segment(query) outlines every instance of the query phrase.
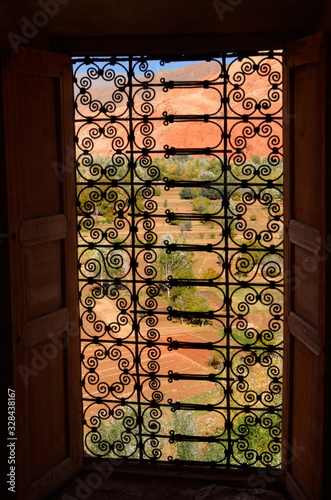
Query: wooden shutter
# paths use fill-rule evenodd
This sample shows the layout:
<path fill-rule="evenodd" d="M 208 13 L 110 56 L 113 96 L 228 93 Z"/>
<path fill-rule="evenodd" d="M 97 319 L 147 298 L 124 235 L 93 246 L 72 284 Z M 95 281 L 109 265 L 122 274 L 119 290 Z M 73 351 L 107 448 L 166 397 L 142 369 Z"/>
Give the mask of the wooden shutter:
<path fill-rule="evenodd" d="M 45 498 L 48 494 L 80 469 L 82 462 L 82 446 L 77 271 L 74 153 L 72 74 L 70 57 L 21 48 L 18 55 L 3 63 L 3 99 L 6 151 L 9 241 L 11 258 L 10 270 L 13 337 L 13 380 L 16 397 L 17 458 L 16 477 L 19 499 Z"/>
<path fill-rule="evenodd" d="M 285 52 L 285 65 L 284 69 L 285 85 L 284 120 L 285 169 L 286 175 L 284 181 L 286 206 L 285 225 L 287 234 L 286 271 L 285 277 L 287 330 L 285 334 L 285 378 L 284 451 L 284 467 L 287 487 L 293 498 L 318 500 L 329 496 L 323 489 L 325 482 L 322 458 L 327 456 L 326 428 L 329 424 L 325 421 L 328 387 L 325 370 L 325 351 L 326 331 L 331 329 L 329 324 L 331 304 L 326 304 L 327 290 L 326 272 L 329 265 L 327 230 L 330 225 L 330 212 L 327 206 L 330 196 L 328 189 L 329 180 L 326 165 L 327 152 L 326 147 L 327 85 L 326 60 L 328 52 L 323 34 L 318 34 L 289 44 Z"/>

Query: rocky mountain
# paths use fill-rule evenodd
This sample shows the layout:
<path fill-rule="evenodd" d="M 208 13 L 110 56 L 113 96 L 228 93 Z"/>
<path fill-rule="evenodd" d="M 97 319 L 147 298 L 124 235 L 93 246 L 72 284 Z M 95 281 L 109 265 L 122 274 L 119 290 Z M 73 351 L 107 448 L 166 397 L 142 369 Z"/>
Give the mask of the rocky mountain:
<path fill-rule="evenodd" d="M 144 147 L 150 150 L 152 156 L 162 156 L 166 145 L 179 149 L 194 148 L 214 148 L 221 151 L 224 147 L 224 135 L 228 136 L 227 148 L 231 156 L 242 149 L 248 161 L 254 153 L 264 157 L 282 145 L 281 110 L 282 106 L 281 83 L 281 64 L 276 60 L 268 60 L 267 65 L 258 57 L 250 65 L 247 61 L 230 63 L 228 67 L 227 95 L 229 99 L 226 110 L 227 124 L 225 129 L 224 116 L 224 79 L 220 77 L 220 64 L 216 61 L 196 63 L 179 69 L 165 70 L 155 73 L 152 81 L 149 74 L 135 76 L 133 91 L 133 103 L 132 114 L 134 127 L 133 131 L 136 151 Z M 85 138 L 85 151 L 88 137 L 92 137 L 94 142 L 92 154 L 112 155 L 113 151 L 117 149 L 128 150 L 129 114 L 127 105 L 129 99 L 124 89 L 118 88 L 125 80 L 124 74 L 117 74 L 116 86 L 113 79 L 109 82 L 96 80 L 90 90 L 85 94 L 77 96 L 77 115 L 92 116 L 100 126 L 95 123 L 83 125 L 79 133 L 79 145 Z M 143 123 L 143 115 L 148 115 L 149 123 Z M 173 87 L 171 83 L 166 87 L 164 82 L 176 82 Z M 117 118 L 110 120 L 106 120 L 112 116 Z"/>

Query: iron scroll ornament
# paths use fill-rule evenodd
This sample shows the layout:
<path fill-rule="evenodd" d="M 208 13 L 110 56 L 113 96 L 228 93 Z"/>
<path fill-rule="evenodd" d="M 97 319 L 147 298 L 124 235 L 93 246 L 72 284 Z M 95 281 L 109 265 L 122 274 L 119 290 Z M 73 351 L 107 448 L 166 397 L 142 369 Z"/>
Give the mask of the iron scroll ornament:
<path fill-rule="evenodd" d="M 206 62 L 203 76 L 190 73 L 190 78 L 152 71 L 154 60 L 142 57 L 74 58 L 79 273 L 81 324 L 82 385 L 86 452 L 94 456 L 206 465 L 230 468 L 279 466 L 281 448 L 283 277 L 282 206 L 282 58 L 278 51 L 214 54 Z M 192 137 L 198 126 L 206 130 L 205 139 L 183 143 L 181 132 L 186 127 Z M 158 204 L 159 195 L 177 197 L 177 208 Z M 179 192 L 194 193 L 190 202 L 179 197 Z M 196 262 L 210 262 L 205 272 L 197 268 Z M 198 96 L 206 96 L 206 105 L 197 106 Z M 193 237 L 185 226 L 186 221 L 191 223 Z M 161 58 L 160 69 L 164 70 L 168 64 Z M 191 103 L 189 109 L 182 107 L 187 100 Z"/>

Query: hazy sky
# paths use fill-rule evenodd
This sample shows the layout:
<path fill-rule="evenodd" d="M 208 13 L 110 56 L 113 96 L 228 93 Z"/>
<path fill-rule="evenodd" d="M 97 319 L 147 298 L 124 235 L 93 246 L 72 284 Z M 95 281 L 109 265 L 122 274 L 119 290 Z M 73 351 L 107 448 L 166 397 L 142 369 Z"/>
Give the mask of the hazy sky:
<path fill-rule="evenodd" d="M 176 69 L 179 68 L 199 62 L 201 62 L 201 60 L 179 61 L 174 62 L 166 63 L 162 66 L 160 65 L 160 61 L 158 60 L 149 60 L 148 63 L 148 67 L 155 73 L 159 71 L 166 70 Z M 83 73 L 87 71 L 87 66 L 83 65 L 79 70 L 79 72 L 83 72 Z M 74 64 L 74 71 L 76 67 L 76 64 Z M 229 61 L 227 62 L 229 62 L 233 59 L 229 59 Z M 102 63 L 100 64 L 104 64 L 106 63 Z"/>

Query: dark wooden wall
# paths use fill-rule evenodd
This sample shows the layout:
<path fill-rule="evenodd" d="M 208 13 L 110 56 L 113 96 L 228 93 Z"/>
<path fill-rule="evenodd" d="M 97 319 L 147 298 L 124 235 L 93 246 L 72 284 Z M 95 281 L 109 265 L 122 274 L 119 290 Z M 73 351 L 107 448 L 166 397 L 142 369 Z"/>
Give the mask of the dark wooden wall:
<path fill-rule="evenodd" d="M 51 166 L 54 160 L 65 165 L 65 147 L 71 140 L 63 141 L 64 127 L 71 128 L 63 117 L 64 107 L 72 106 L 70 91 L 64 92 L 60 82 L 66 69 L 62 62 L 37 77 L 35 72 L 17 64 L 15 71 L 7 65 L 11 48 L 8 33 L 18 33 L 23 25 L 22 17 L 32 20 L 37 8 L 35 2 L 15 1 L 1 4 L 2 95 L 1 106 L 1 196 L 0 233 L 5 236 L 0 240 L 2 293 L 1 310 L 3 331 L 5 336 L 6 386 L 17 386 L 21 412 L 18 423 L 20 442 L 18 446 L 19 460 L 26 465 L 20 470 L 20 481 L 24 482 L 19 498 L 42 496 L 77 469 L 82 459 L 79 439 L 80 417 L 77 386 L 72 393 L 71 383 L 77 374 L 77 361 L 73 372 L 69 351 L 61 351 L 61 355 L 49 360 L 41 377 L 31 375 L 27 387 L 17 369 L 20 364 L 32 368 L 33 356 L 45 348 L 45 332 L 53 331 L 56 336 L 66 338 L 69 323 L 75 320 L 75 292 L 69 286 L 75 279 L 68 266 L 69 261 L 74 261 L 75 244 L 72 230 L 74 203 L 71 181 L 61 183 Z M 268 4 L 260 0 L 239 2 L 220 19 L 212 2 L 191 1 L 175 2 L 127 2 L 110 4 L 107 0 L 92 2 L 71 0 L 27 41 L 27 46 L 70 54 L 187 53 L 215 50 L 231 50 L 273 47 L 284 48 L 289 41 L 331 27 L 331 5 L 329 1 L 281 1 Z M 288 296 L 287 311 L 290 317 L 287 351 L 285 437 L 290 447 L 294 443 L 305 451 L 287 459 L 287 482 L 294 498 L 324 499 L 328 493 L 328 450 L 330 446 L 330 338 L 330 259 L 320 259 L 317 268 L 301 281 L 300 287 Z M 287 126 L 288 199 L 287 219 L 288 241 L 287 265 L 297 270 L 314 255 L 316 237 L 327 243 L 331 228 L 329 187 L 331 169 L 328 149 L 330 105 L 330 58 L 327 46 L 316 42 L 313 49 L 293 45 L 287 73 L 289 114 L 296 116 Z M 42 420 L 50 420 L 56 432 L 50 435 Z M 55 483 L 47 479 L 43 491 L 41 485 L 51 468 Z M 37 455 L 41 443 L 45 453 Z"/>

